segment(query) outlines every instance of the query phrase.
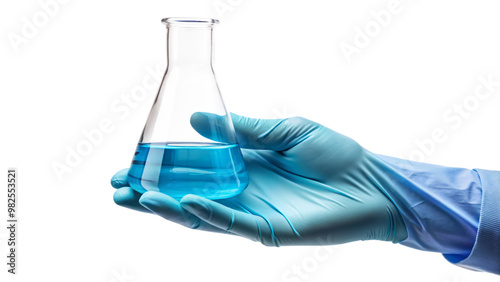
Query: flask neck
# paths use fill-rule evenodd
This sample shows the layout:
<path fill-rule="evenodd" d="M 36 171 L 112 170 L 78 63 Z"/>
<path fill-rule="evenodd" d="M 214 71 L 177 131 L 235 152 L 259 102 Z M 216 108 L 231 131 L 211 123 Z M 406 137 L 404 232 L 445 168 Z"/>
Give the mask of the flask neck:
<path fill-rule="evenodd" d="M 167 58 L 169 67 L 212 67 L 212 27 L 183 27 L 171 26 L 167 28 Z"/>

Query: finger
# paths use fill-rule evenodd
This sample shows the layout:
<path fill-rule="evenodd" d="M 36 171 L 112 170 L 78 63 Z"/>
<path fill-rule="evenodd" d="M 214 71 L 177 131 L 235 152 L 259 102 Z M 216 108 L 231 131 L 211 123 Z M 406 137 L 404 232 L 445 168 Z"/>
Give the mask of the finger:
<path fill-rule="evenodd" d="M 149 191 L 140 196 L 139 202 L 142 206 L 154 213 L 168 220 L 192 229 L 197 229 L 207 231 L 226 233 L 225 231 L 204 222 L 194 215 L 188 212 L 181 207 L 179 202 L 171 197 L 156 191 Z"/>
<path fill-rule="evenodd" d="M 237 142 L 236 141 L 233 131 L 233 128 L 228 115 L 219 115 L 210 113 L 202 112 L 196 112 L 190 117 L 190 122 L 192 126 L 198 133 L 207 138 L 215 141 L 232 144 Z"/>
<path fill-rule="evenodd" d="M 278 151 L 284 151 L 296 145 L 312 136 L 321 125 L 303 118 L 298 117 L 283 119 L 257 119 L 240 116 L 232 113 L 231 116 L 237 140 L 242 148 L 257 149 L 264 149 Z M 220 141 L 219 134 L 215 133 L 227 119 L 227 117 L 208 113 L 197 112 L 191 116 L 191 124 L 195 130 L 205 137 L 216 141 Z"/>
<path fill-rule="evenodd" d="M 115 188 L 128 187 L 129 185 L 127 180 L 128 170 L 130 169 L 126 168 L 119 171 L 111 178 L 111 186 Z"/>
<path fill-rule="evenodd" d="M 139 203 L 139 200 L 142 195 L 142 194 L 136 191 L 129 187 L 125 187 L 117 189 L 113 196 L 114 201 L 117 205 L 138 211 L 145 212 L 149 212 L 147 213 L 151 212 Z"/>
<path fill-rule="evenodd" d="M 195 195 L 187 195 L 182 198 L 180 203 L 181 207 L 188 211 L 209 224 L 219 228 L 244 237 L 254 241 L 260 241 L 268 246 L 270 242 L 275 240 L 274 236 L 271 238 L 272 233 L 267 222 L 263 218 L 232 209 L 221 204 Z"/>

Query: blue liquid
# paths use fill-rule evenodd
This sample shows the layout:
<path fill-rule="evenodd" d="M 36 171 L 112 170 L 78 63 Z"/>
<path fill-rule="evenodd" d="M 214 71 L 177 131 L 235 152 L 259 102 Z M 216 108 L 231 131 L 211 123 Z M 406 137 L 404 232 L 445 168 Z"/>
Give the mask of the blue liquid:
<path fill-rule="evenodd" d="M 174 198 L 179 199 L 188 194 L 193 194 L 212 199 L 220 199 L 235 196 L 245 189 L 248 184 L 248 177 L 239 146 L 235 144 L 205 143 L 139 143 L 128 176 L 128 182 L 133 189 L 142 193 L 150 190 L 162 192 Z"/>

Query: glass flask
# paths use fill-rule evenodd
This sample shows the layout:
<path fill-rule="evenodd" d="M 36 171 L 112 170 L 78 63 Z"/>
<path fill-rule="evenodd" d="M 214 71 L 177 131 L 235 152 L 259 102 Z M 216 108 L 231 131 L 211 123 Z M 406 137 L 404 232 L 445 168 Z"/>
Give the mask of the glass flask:
<path fill-rule="evenodd" d="M 128 182 L 133 189 L 142 193 L 146 191 L 158 191 L 178 199 L 187 194 L 194 194 L 211 199 L 219 199 L 231 197 L 240 193 L 248 185 L 248 176 L 239 145 L 238 146 L 230 116 L 226 110 L 215 77 L 212 66 L 213 57 L 212 40 L 213 26 L 219 22 L 213 19 L 183 18 L 166 18 L 161 21 L 167 26 L 167 69 L 138 144 L 128 175 Z"/>

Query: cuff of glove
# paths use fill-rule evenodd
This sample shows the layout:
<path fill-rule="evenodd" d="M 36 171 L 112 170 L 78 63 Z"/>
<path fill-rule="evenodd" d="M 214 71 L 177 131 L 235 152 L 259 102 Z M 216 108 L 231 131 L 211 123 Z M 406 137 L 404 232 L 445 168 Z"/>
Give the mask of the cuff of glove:
<path fill-rule="evenodd" d="M 447 260 L 459 266 L 472 270 L 483 271 L 500 274 L 500 172 L 496 171 L 481 170 L 477 169 L 481 182 L 482 190 L 482 199 L 479 224 L 475 242 L 470 254 L 468 256 L 444 255 Z"/>

